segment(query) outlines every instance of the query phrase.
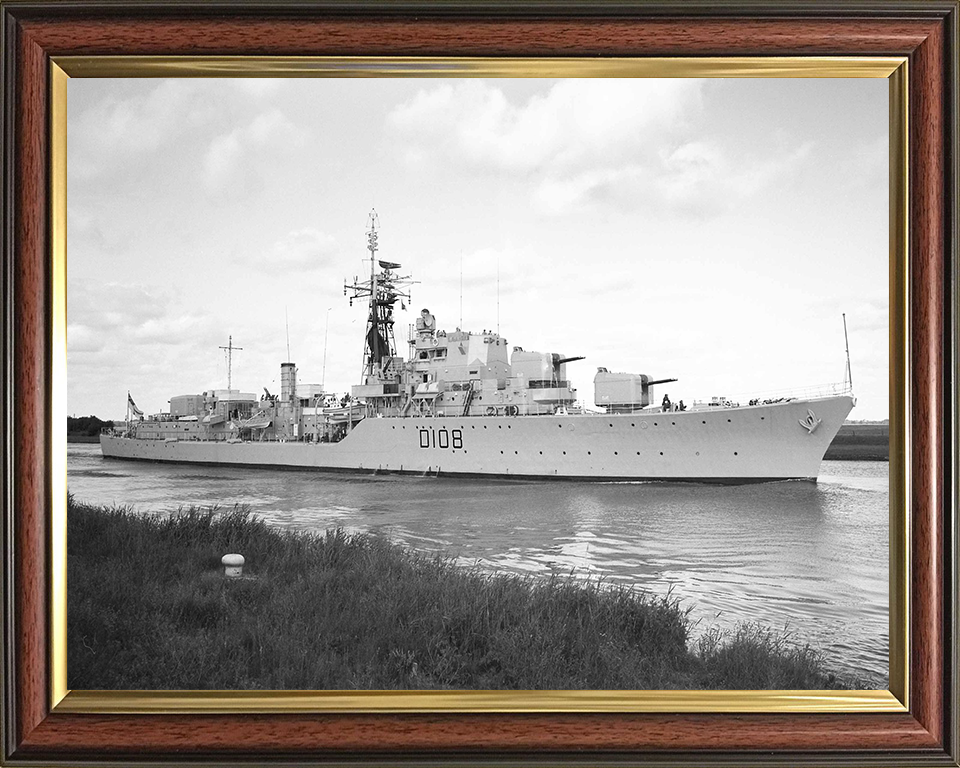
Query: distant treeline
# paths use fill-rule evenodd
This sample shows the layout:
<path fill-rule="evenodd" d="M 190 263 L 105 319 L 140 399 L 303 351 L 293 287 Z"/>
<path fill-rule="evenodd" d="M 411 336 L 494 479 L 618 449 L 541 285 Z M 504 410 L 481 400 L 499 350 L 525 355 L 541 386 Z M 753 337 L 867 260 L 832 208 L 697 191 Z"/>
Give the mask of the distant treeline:
<path fill-rule="evenodd" d="M 114 421 L 103 421 L 94 416 L 84 416 L 82 417 L 67 417 L 67 433 L 68 439 L 72 437 L 97 437 L 103 428 L 114 428 Z"/>
<path fill-rule="evenodd" d="M 876 423 L 862 422 L 844 423 L 826 452 L 825 459 L 830 460 L 874 460 L 885 461 L 889 460 L 889 422 Z"/>

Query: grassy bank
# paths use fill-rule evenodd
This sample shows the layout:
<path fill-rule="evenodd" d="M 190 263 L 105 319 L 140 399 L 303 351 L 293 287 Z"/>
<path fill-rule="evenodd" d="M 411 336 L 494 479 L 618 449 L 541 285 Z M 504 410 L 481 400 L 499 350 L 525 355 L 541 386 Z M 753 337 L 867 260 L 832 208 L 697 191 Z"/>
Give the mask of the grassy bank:
<path fill-rule="evenodd" d="M 811 649 L 796 648 L 762 629 L 743 629 L 732 638 L 708 634 L 688 651 L 691 629 L 686 613 L 675 601 L 568 578 L 527 578 L 490 574 L 457 566 L 447 559 L 415 554 L 379 538 L 334 531 L 315 536 L 275 531 L 240 508 L 224 512 L 189 510 L 170 516 L 142 516 L 123 510 L 87 506 L 70 499 L 68 506 L 68 679 L 71 688 L 302 689 L 474 689 L 825 688 L 838 686 Z M 226 552 L 240 552 L 248 559 L 243 579 L 224 579 L 219 560 Z"/>

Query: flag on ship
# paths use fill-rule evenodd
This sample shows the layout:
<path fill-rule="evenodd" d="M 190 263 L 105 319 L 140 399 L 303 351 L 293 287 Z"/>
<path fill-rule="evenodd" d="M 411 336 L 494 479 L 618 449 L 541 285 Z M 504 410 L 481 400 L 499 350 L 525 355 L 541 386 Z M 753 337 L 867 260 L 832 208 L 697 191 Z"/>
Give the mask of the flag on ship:
<path fill-rule="evenodd" d="M 145 413 L 137 407 L 132 397 L 128 391 L 128 405 L 134 415 L 141 416 Z"/>

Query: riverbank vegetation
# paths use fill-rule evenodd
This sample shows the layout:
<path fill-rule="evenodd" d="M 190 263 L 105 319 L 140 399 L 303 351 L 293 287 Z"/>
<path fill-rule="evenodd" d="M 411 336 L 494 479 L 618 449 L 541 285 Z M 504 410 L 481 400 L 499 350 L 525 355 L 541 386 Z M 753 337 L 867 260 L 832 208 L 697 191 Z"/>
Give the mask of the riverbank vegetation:
<path fill-rule="evenodd" d="M 889 421 L 882 422 L 848 422 L 843 424 L 826 452 L 824 459 L 829 460 L 882 461 L 889 461 Z"/>
<path fill-rule="evenodd" d="M 114 428 L 114 421 L 104 421 L 95 416 L 71 417 L 67 416 L 67 436 L 68 442 L 99 442 L 99 436 L 103 428 Z"/>
<path fill-rule="evenodd" d="M 182 510 L 175 514 L 151 515 L 84 505 L 71 498 L 68 503 L 68 684 L 75 689 L 612 689 L 731 688 L 821 689 L 839 687 L 817 653 L 760 628 L 743 628 L 731 637 L 710 631 L 692 643 L 689 617 L 677 601 L 619 587 L 567 577 L 524 577 L 492 574 L 439 557 L 414 553 L 378 537 L 333 530 L 317 536 L 274 530 L 245 510 Z M 248 560 L 241 579 L 225 579 L 219 558 L 236 551 Z"/>

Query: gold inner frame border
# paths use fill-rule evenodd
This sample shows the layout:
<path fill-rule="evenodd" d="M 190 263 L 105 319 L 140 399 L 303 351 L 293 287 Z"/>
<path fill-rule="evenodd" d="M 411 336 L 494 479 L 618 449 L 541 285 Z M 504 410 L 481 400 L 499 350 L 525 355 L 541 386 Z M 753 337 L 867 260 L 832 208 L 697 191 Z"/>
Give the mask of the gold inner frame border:
<path fill-rule="evenodd" d="M 50 706 L 55 713 L 153 714 L 316 713 L 471 713 L 486 712 L 587 713 L 610 712 L 645 713 L 855 713 L 906 712 L 909 708 L 909 617 L 910 535 L 908 446 L 911 434 L 909 407 L 909 343 L 908 62 L 906 57 L 744 57 L 557 59 L 538 58 L 372 57 L 120 56 L 54 56 L 50 63 L 50 126 L 49 207 L 51 303 L 50 415 L 51 477 L 50 544 Z M 772 690 L 766 691 L 116 691 L 71 690 L 67 687 L 66 522 L 67 470 L 66 460 L 67 86 L 70 77 L 156 78 L 169 77 L 589 77 L 886 78 L 889 82 L 890 495 L 889 568 L 889 690 L 841 691 Z"/>

